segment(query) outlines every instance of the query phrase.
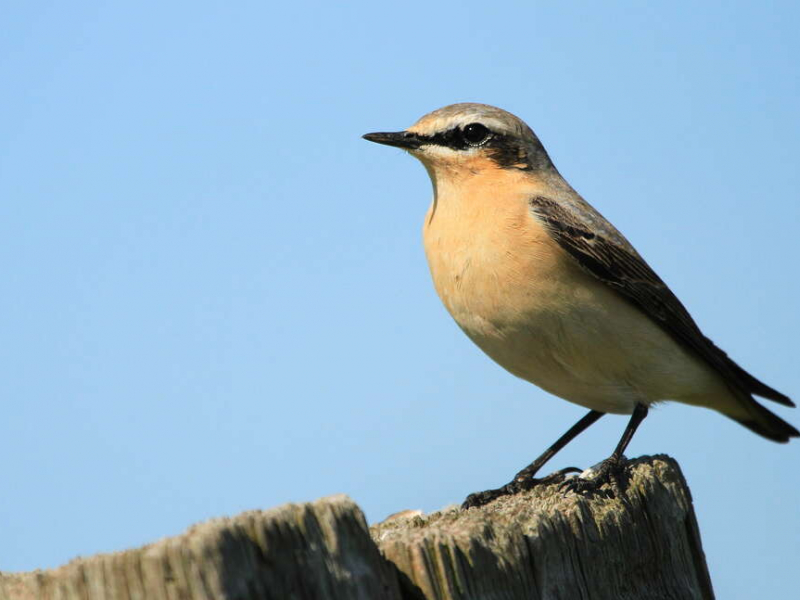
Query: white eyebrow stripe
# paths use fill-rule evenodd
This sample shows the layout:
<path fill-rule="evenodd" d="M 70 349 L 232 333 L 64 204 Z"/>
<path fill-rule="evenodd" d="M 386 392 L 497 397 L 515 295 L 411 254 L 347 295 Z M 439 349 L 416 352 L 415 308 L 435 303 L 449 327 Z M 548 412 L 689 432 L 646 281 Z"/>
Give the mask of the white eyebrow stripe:
<path fill-rule="evenodd" d="M 483 125 L 493 132 L 503 134 L 519 135 L 520 133 L 509 128 L 508 123 L 493 117 L 470 112 L 427 121 L 419 124 L 419 122 L 408 128 L 409 131 L 423 135 L 432 136 L 438 133 L 442 133 L 457 128 L 461 128 L 473 123 L 478 123 Z"/>

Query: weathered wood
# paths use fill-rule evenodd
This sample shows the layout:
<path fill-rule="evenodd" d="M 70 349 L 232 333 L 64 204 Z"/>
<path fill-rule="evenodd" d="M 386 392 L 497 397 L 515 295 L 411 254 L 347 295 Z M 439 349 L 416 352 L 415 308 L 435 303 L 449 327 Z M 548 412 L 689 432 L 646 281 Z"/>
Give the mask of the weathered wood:
<path fill-rule="evenodd" d="M 485 507 L 463 511 L 456 507 L 426 516 L 401 516 L 372 527 L 372 534 L 385 556 L 405 575 L 403 587 L 428 600 L 509 600 L 520 599 L 575 600 L 713 599 L 713 595 L 689 490 L 675 460 L 662 455 L 634 460 L 625 502 L 619 499 L 597 496 L 590 498 L 562 491 L 556 485 L 539 488 L 525 494 L 502 498 Z"/>
<path fill-rule="evenodd" d="M 289 504 L 271 510 L 246 512 L 234 518 L 218 519 L 192 527 L 184 534 L 139 549 L 75 560 L 55 570 L 3 576 L 0 580 L 0 600 L 278 600 L 301 599 L 352 600 L 401 599 L 395 573 L 381 557 L 370 537 L 363 512 L 346 496 L 335 496 L 306 504 Z"/>
<path fill-rule="evenodd" d="M 676 463 L 665 456 L 634 460 L 626 501 L 604 497 L 585 498 L 550 486 L 514 497 L 500 499 L 483 508 L 461 511 L 455 507 L 426 516 L 412 510 L 393 517 L 369 530 L 358 506 L 342 495 L 300 505 L 291 504 L 267 511 L 255 511 L 194 526 L 185 533 L 139 549 L 75 560 L 58 569 L 18 574 L 0 574 L 0 600 L 400 600 L 627 599 L 713 599 L 689 491 Z"/>

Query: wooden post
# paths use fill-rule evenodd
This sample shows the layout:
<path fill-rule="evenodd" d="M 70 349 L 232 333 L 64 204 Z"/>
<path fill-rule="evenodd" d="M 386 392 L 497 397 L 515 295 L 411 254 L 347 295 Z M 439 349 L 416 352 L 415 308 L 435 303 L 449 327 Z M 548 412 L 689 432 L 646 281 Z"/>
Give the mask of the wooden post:
<path fill-rule="evenodd" d="M 539 488 L 524 494 L 502 498 L 483 508 L 464 511 L 455 508 L 426 516 L 401 516 L 372 527 L 372 534 L 384 555 L 403 575 L 400 582 L 420 598 L 441 600 L 460 599 L 622 600 L 673 599 L 712 600 L 713 594 L 689 490 L 676 462 L 665 456 L 639 458 L 633 462 L 625 500 L 598 496 L 591 498 L 560 491 L 556 485 Z"/>
<path fill-rule="evenodd" d="M 266 511 L 249 511 L 232 518 L 217 519 L 192 527 L 184 534 L 133 550 L 78 559 L 54 570 L 1 576 L 0 581 L 0 600 L 240 600 L 339 599 L 346 600 L 401 599 L 396 576 L 371 540 L 363 513 L 348 497 L 339 495 L 304 504 L 290 504 Z"/>
<path fill-rule="evenodd" d="M 483 508 L 462 511 L 454 507 L 427 516 L 409 510 L 368 529 L 362 513 L 352 501 L 340 495 L 301 505 L 287 505 L 267 511 L 251 511 L 230 519 L 219 519 L 193 527 L 184 534 L 139 549 L 76 560 L 55 570 L 0 575 L 0 600 L 351 600 L 459 600 L 570 599 L 607 600 L 687 599 L 710 600 L 714 598 L 688 489 L 676 463 L 664 456 L 634 460 L 625 501 L 601 496 L 586 498 L 549 486 L 513 497 L 503 498 Z"/>

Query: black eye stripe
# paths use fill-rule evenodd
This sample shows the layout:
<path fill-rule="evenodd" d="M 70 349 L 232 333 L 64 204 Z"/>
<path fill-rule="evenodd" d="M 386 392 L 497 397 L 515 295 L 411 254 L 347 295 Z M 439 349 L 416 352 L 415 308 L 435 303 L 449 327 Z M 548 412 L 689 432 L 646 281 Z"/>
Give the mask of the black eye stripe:
<path fill-rule="evenodd" d="M 431 135 L 413 133 L 415 140 L 415 148 L 423 149 L 427 145 L 436 145 L 449 148 L 456 151 L 462 151 L 475 148 L 481 148 L 482 154 L 496 163 L 503 168 L 511 168 L 525 171 L 543 169 L 554 168 L 547 153 L 539 140 L 532 131 L 528 130 L 529 140 L 513 133 L 502 133 L 494 131 L 479 123 L 469 123 L 463 126 L 457 127 Z M 465 134 L 469 127 L 478 125 L 486 130 L 486 136 L 478 142 L 468 140 Z M 477 140 L 482 130 L 478 128 L 466 135 L 473 135 L 472 139 Z"/>
<path fill-rule="evenodd" d="M 529 153 L 529 149 L 515 136 L 494 132 L 487 129 L 487 136 L 478 143 L 470 143 L 465 137 L 464 128 L 459 127 L 431 135 L 416 134 L 416 138 L 421 146 L 430 145 L 436 145 L 460 151 L 476 148 L 485 149 L 487 156 L 504 168 L 513 168 L 523 170 L 530 170 L 534 168 Z M 543 157 L 541 161 L 549 164 L 549 160 L 544 149 L 538 146 Z M 538 151 L 533 156 L 538 156 Z"/>
<path fill-rule="evenodd" d="M 463 150 L 480 145 L 490 138 L 497 136 L 482 124 L 476 123 L 472 123 L 462 127 L 456 127 L 446 131 L 437 133 L 433 135 L 421 135 L 417 137 L 424 143 L 433 144 L 448 147 L 455 150 Z"/>
<path fill-rule="evenodd" d="M 455 128 L 447 131 L 437 133 L 431 136 L 426 136 L 428 142 L 436 145 L 445 146 L 457 150 L 462 150 L 467 148 L 468 146 L 465 140 L 464 140 L 462 131 L 458 128 Z"/>

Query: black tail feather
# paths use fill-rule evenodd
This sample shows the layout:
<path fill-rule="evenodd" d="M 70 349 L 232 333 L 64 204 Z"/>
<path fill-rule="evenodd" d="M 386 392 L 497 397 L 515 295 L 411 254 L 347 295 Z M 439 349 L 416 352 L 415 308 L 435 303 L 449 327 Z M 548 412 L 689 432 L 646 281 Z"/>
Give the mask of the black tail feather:
<path fill-rule="evenodd" d="M 730 365 L 738 378 L 750 393 L 773 401 L 786 406 L 795 407 L 794 402 L 788 397 L 760 381 L 739 366 L 734 361 L 730 360 Z"/>
<path fill-rule="evenodd" d="M 750 414 L 750 418 L 743 419 L 732 417 L 737 422 L 754 432 L 770 440 L 781 443 L 785 443 L 794 437 L 800 437 L 800 431 L 752 399 L 749 399 L 748 410 Z"/>

